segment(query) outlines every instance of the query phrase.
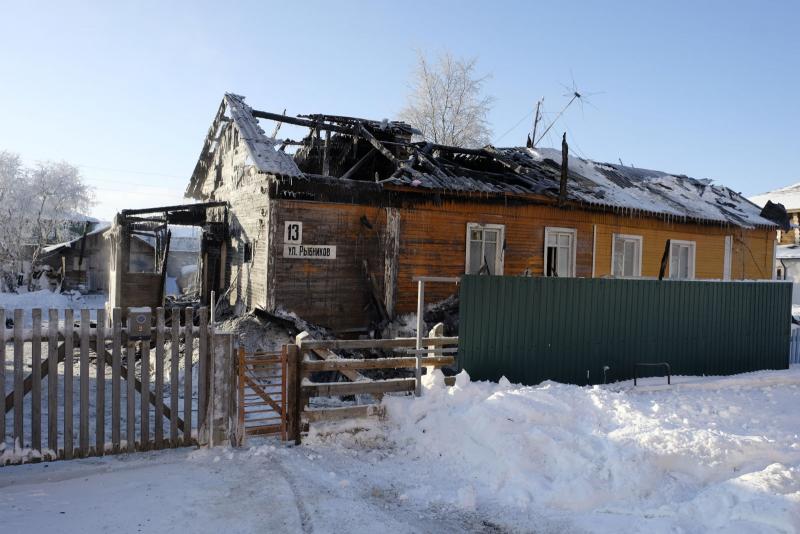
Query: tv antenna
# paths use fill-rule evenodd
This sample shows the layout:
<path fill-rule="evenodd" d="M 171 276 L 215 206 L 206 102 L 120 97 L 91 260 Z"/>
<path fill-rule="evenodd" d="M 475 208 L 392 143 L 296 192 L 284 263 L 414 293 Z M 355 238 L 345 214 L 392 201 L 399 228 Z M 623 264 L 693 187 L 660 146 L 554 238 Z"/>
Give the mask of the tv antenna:
<path fill-rule="evenodd" d="M 537 103 L 536 113 L 533 128 L 533 134 L 531 138 L 533 149 L 545 136 L 561 117 L 568 108 L 576 101 L 580 104 L 582 114 L 584 103 L 596 108 L 588 98 L 595 95 L 601 94 L 604 92 L 595 92 L 591 93 L 581 92 L 578 89 L 572 76 L 572 87 L 561 84 L 568 92 L 562 96 L 569 97 L 568 101 L 557 114 L 547 127 L 538 138 L 536 136 L 537 128 L 542 119 L 540 108 L 542 107 L 544 98 L 540 99 Z"/>

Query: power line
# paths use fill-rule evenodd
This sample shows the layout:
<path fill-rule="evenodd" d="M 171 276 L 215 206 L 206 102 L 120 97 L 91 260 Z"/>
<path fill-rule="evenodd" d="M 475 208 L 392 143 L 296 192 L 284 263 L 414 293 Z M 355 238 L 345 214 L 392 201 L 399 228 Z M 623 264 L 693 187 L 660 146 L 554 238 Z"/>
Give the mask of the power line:
<path fill-rule="evenodd" d="M 516 123 L 504 133 L 499 137 L 496 140 L 497 143 L 501 140 L 513 130 L 518 127 L 521 123 L 527 119 L 533 114 L 534 110 L 532 110 L 527 113 Z"/>
<path fill-rule="evenodd" d="M 182 179 L 186 179 L 186 176 L 181 176 L 155 172 L 145 171 L 141 171 L 124 169 L 120 169 L 101 167 L 94 166 L 82 164 L 76 164 L 77 167 L 99 170 L 110 172 L 115 172 L 131 174 L 149 175 L 154 176 L 176 178 Z M 128 183 L 126 182 L 120 182 L 123 183 Z"/>

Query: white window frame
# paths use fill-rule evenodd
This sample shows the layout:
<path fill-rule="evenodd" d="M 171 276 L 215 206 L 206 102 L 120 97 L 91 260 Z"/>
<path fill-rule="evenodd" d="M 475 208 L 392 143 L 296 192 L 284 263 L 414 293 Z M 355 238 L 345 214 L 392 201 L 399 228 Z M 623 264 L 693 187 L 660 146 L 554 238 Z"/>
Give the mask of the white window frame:
<path fill-rule="evenodd" d="M 485 230 L 494 230 L 498 231 L 498 248 L 495 260 L 495 270 L 494 275 L 502 275 L 504 264 L 505 240 L 504 231 L 505 233 L 505 225 L 493 224 L 486 224 L 469 222 L 466 228 L 466 245 L 465 268 L 465 273 L 469 273 L 470 259 L 470 253 L 471 231 L 476 229 Z M 482 251 L 486 241 L 482 240 Z"/>
<path fill-rule="evenodd" d="M 614 272 L 616 251 L 616 243 L 617 239 L 637 241 L 637 250 L 636 257 L 634 261 L 634 273 L 632 277 L 635 278 L 641 277 L 642 256 L 643 236 L 639 235 L 621 234 L 613 233 L 612 236 L 611 272 L 612 276 L 619 278 L 632 278 L 620 275 L 616 275 Z"/>
<path fill-rule="evenodd" d="M 566 233 L 571 235 L 571 258 L 570 271 L 567 277 L 576 277 L 576 261 L 577 239 L 577 229 L 573 228 L 549 227 L 545 227 L 543 254 L 543 261 L 544 269 L 543 274 L 546 278 L 548 271 L 548 256 L 547 252 L 548 244 L 548 237 L 553 233 Z"/>
<path fill-rule="evenodd" d="M 724 246 L 723 269 L 723 280 L 731 280 L 732 268 L 733 240 L 733 235 L 726 235 L 724 238 Z"/>
<path fill-rule="evenodd" d="M 669 261 L 668 265 L 670 270 L 669 275 L 669 279 L 684 280 L 682 279 L 674 278 L 672 270 L 672 256 L 673 246 L 675 244 L 688 246 L 690 251 L 689 258 L 689 277 L 685 280 L 694 280 L 696 276 L 695 267 L 696 269 L 696 241 L 680 240 L 673 239 L 670 240 Z"/>

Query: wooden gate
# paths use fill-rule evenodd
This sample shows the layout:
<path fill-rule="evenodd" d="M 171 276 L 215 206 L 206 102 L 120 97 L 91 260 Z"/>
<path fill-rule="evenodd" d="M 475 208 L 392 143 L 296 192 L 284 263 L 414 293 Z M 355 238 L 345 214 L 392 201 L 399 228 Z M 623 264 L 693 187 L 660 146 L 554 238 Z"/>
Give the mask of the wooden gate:
<path fill-rule="evenodd" d="M 136 330 L 139 340 L 134 337 L 130 317 L 126 326 L 121 319 L 121 309 L 115 308 L 109 318 L 104 310 L 80 310 L 76 318 L 74 310 L 49 310 L 45 317 L 40 309 L 30 311 L 16 310 L 9 314 L 0 308 L 0 398 L 6 402 L 0 422 L 0 465 L 30 461 L 62 459 L 191 445 L 203 441 L 212 373 L 209 364 L 215 336 L 223 343 L 223 335 L 212 333 L 208 327 L 206 309 L 202 308 L 196 313 L 191 309 L 154 310 L 154 322 Z M 6 321 L 14 325 L 8 330 Z"/>
<path fill-rule="evenodd" d="M 280 352 L 246 352 L 244 348 L 239 347 L 237 363 L 238 373 L 238 422 L 240 441 L 248 436 L 267 435 L 277 435 L 283 440 L 287 440 L 286 413 L 286 347 Z"/>

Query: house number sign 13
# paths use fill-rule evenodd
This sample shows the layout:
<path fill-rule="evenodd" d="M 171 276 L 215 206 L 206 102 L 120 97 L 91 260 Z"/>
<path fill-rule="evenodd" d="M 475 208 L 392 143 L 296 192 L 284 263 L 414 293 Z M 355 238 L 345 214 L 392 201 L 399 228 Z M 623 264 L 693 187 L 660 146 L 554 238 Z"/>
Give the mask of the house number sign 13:
<path fill-rule="evenodd" d="M 298 221 L 285 221 L 284 242 L 286 244 L 298 244 L 302 243 L 302 222 Z"/>

